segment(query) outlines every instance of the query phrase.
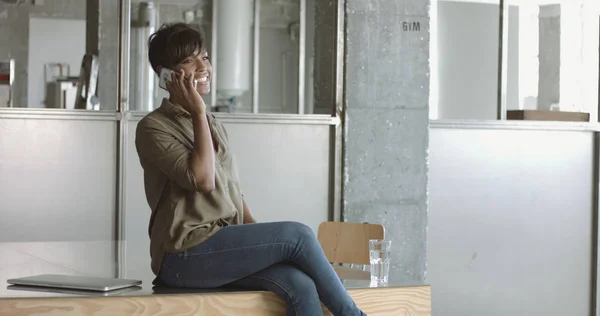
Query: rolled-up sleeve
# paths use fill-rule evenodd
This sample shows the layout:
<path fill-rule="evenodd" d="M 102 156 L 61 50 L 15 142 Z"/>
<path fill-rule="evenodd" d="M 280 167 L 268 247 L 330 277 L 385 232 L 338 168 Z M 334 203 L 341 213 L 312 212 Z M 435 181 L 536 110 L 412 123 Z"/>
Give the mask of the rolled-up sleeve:
<path fill-rule="evenodd" d="M 159 123 L 149 119 L 144 119 L 137 125 L 135 143 L 138 154 L 144 168 L 156 168 L 165 175 L 173 182 L 185 190 L 194 191 L 198 191 L 194 175 L 190 167 L 191 150 L 186 146 L 172 134 L 165 130 Z"/>

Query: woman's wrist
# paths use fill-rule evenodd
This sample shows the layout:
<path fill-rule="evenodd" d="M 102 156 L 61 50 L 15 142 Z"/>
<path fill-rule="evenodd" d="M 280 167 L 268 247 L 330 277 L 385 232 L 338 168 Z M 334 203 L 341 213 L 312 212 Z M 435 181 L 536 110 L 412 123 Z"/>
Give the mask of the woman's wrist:
<path fill-rule="evenodd" d="M 206 108 L 204 104 L 197 104 L 199 105 L 194 105 L 190 106 L 190 114 L 194 116 L 204 116 L 206 113 Z"/>

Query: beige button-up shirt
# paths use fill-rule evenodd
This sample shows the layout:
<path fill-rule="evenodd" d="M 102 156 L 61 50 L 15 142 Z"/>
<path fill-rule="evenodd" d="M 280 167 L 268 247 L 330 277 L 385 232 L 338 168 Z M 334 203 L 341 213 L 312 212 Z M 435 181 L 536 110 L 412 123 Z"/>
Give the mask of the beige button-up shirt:
<path fill-rule="evenodd" d="M 227 134 L 222 124 L 213 116 L 209 114 L 208 119 L 213 140 L 217 146 L 215 154 L 215 190 L 208 194 L 199 191 L 189 164 L 194 142 L 194 135 L 191 116 L 181 107 L 172 104 L 165 98 L 160 107 L 146 116 L 137 124 L 135 144 L 144 174 L 145 193 L 152 213 L 149 225 L 150 246 L 152 271 L 157 275 L 160 269 L 162 258 L 165 252 L 176 253 L 200 244 L 224 226 L 243 223 L 243 205 L 237 168 L 233 155 L 229 150 Z"/>

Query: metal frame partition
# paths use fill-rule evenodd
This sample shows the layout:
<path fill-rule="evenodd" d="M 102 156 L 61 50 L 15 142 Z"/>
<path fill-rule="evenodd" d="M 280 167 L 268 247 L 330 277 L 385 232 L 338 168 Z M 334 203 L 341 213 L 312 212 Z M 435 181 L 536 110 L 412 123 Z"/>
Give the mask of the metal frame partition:
<path fill-rule="evenodd" d="M 125 238 L 125 234 L 126 224 L 125 220 L 126 204 L 126 173 L 124 169 L 128 153 L 127 149 L 128 125 L 130 115 L 129 108 L 129 88 L 130 42 L 131 16 L 131 0 L 121 1 L 119 25 L 119 56 L 118 101 L 117 110 L 119 114 L 118 135 L 117 145 L 118 144 L 117 180 L 116 189 L 117 187 L 116 226 L 117 229 L 116 234 L 117 246 L 116 253 L 117 262 L 116 273 L 117 277 L 122 277 L 125 273 L 125 267 L 126 243 L 122 242 Z"/>
<path fill-rule="evenodd" d="M 443 119 L 430 121 L 431 128 L 445 128 L 468 129 L 472 128 L 526 130 L 571 131 L 587 131 L 594 134 L 593 150 L 594 154 L 593 161 L 592 206 L 592 242 L 591 282 L 590 293 L 590 315 L 600 315 L 600 285 L 599 281 L 600 267 L 600 235 L 598 231 L 600 224 L 600 124 L 600 80 L 598 86 L 598 99 L 597 116 L 590 116 L 590 122 L 555 122 L 517 121 L 508 121 L 506 116 L 507 108 L 507 100 L 506 93 L 508 82 L 508 59 L 508 27 L 509 3 L 505 0 L 499 0 L 499 19 L 497 80 L 498 78 L 496 120 L 449 120 Z M 599 15 L 598 25 L 600 31 L 600 16 Z M 597 72 L 600 78 L 600 67 Z"/>
<path fill-rule="evenodd" d="M 331 220 L 341 220 L 342 196 L 343 140 L 345 127 L 343 122 L 344 112 L 343 83 L 344 41 L 344 0 L 336 0 L 327 4 L 327 18 L 331 18 L 334 26 L 322 44 L 331 45 L 331 49 L 320 50 L 324 57 L 331 60 L 330 66 L 315 85 L 326 86 L 327 90 L 320 91 L 321 99 L 316 100 L 322 108 L 327 107 L 331 109 L 331 115 L 306 115 L 304 108 L 304 84 L 299 85 L 298 114 L 258 114 L 258 53 L 258 42 L 260 38 L 260 23 L 256 24 L 254 36 L 255 41 L 253 66 L 255 70 L 253 86 L 255 101 L 252 114 L 214 113 L 225 122 L 236 123 L 314 125 L 329 126 L 330 133 L 329 156 L 329 196 L 327 217 Z M 52 109 L 0 108 L 0 119 L 18 119 L 111 121 L 116 122 L 117 131 L 115 201 L 116 219 L 114 237 L 118 245 L 116 250 L 117 266 L 115 274 L 118 278 L 125 274 L 126 243 L 122 242 L 126 239 L 127 183 L 125 166 L 129 155 L 135 155 L 128 146 L 130 124 L 144 116 L 148 112 L 131 111 L 129 95 L 130 74 L 131 0 L 122 0 L 119 7 L 118 72 L 115 76 L 117 83 L 117 98 L 116 111 L 96 111 Z M 305 53 L 304 48 L 306 33 L 306 0 L 300 0 L 300 18 L 299 77 L 303 83 Z M 255 18 L 259 15 L 261 1 L 256 1 L 254 8 Z M 213 36 L 213 48 L 217 48 L 215 36 Z M 215 51 L 212 56 L 216 57 Z"/>
<path fill-rule="evenodd" d="M 592 226 L 593 238 L 592 242 L 593 246 L 592 253 L 592 267 L 591 298 L 590 315 L 600 315 L 600 307 L 597 305 L 600 300 L 600 285 L 598 281 L 600 270 L 599 250 L 600 244 L 600 235 L 598 231 L 600 224 L 600 151 L 600 132 L 596 131 L 594 139 L 594 176 L 592 185 L 594 198 L 593 203 L 593 217 Z M 598 83 L 598 103 L 599 107 L 598 116 L 595 121 L 600 121 L 600 79 Z M 598 24 L 599 30 L 600 32 L 600 11 L 599 9 Z M 599 66 L 598 73 L 600 78 L 600 64 Z M 600 45 L 597 49 L 600 55 Z"/>
<path fill-rule="evenodd" d="M 498 26 L 499 24 L 498 42 L 497 93 L 496 116 L 496 120 L 507 120 L 507 112 L 508 106 L 507 102 L 508 76 L 508 47 L 509 23 L 508 19 L 509 15 L 509 9 L 510 1 L 504 0 L 498 0 L 499 13 Z M 593 124 L 600 122 L 600 100 L 598 106 L 592 109 L 596 111 L 595 115 L 591 115 L 589 123 Z M 555 123 L 551 123 L 561 127 L 562 122 Z M 591 7 L 595 10 L 600 10 L 600 9 Z M 599 19 L 599 31 L 600 29 L 600 17 Z M 583 0 L 591 2 L 592 0 Z M 599 82 L 599 90 L 600 88 L 600 80 Z M 589 114 L 594 114 L 593 112 Z"/>
<path fill-rule="evenodd" d="M 497 107 L 497 120 L 506 120 L 506 108 L 507 110 L 506 101 L 507 77 L 508 70 L 507 69 L 507 61 L 508 39 L 506 35 L 508 34 L 508 23 L 505 18 L 508 16 L 508 3 L 504 0 L 499 0 L 499 31 L 498 66 L 497 74 L 498 76 Z"/>

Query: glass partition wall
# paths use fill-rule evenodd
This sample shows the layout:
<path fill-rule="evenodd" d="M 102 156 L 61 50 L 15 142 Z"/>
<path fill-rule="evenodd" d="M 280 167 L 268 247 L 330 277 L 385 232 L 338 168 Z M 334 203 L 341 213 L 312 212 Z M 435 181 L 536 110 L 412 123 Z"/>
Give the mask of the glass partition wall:
<path fill-rule="evenodd" d="M 0 2 L 0 8 L 7 13 L 7 31 L 2 34 L 0 49 L 0 109 L 16 108 L 16 111 L 31 110 L 48 112 L 83 110 L 109 112 L 122 111 L 125 101 L 126 111 L 147 112 L 155 108 L 167 93 L 158 86 L 157 77 L 149 65 L 147 54 L 148 37 L 164 23 L 183 22 L 193 25 L 205 35 L 207 49 L 214 67 L 213 91 L 205 100 L 214 112 L 286 114 L 332 114 L 333 105 L 314 105 L 315 0 L 210 0 L 92 1 L 56 0 L 45 1 Z M 127 87 L 119 87 L 119 82 L 128 82 Z M 124 73 L 120 66 L 126 67 L 128 71 Z"/>
<path fill-rule="evenodd" d="M 599 40 L 599 5 L 597 0 L 571 0 L 567 1 L 555 0 L 548 1 L 512 0 L 506 1 L 505 10 L 503 45 L 504 49 L 503 60 L 502 105 L 507 111 L 508 116 L 519 111 L 551 111 L 583 114 L 580 119 L 597 121 L 598 106 Z"/>
<path fill-rule="evenodd" d="M 315 0 L 226 0 L 160 1 L 133 1 L 131 5 L 130 111 L 150 111 L 158 106 L 167 93 L 158 86 L 157 78 L 150 66 L 147 57 L 147 43 L 149 35 L 166 23 L 183 22 L 192 25 L 204 34 L 214 70 L 212 93 L 204 100 L 215 112 L 289 114 L 331 114 L 331 108 L 315 108 L 313 100 L 314 34 Z"/>
<path fill-rule="evenodd" d="M 205 101 L 216 112 L 263 114 L 333 114 L 335 105 L 319 88 L 334 89 L 340 81 L 327 88 L 320 76 L 341 77 L 336 61 L 328 63 L 331 53 L 315 48 L 316 26 L 317 0 L 213 0 L 95 1 L 56 0 L 52 1 L 0 1 L 0 8 L 7 16 L 0 40 L 0 111 L 14 113 L 21 111 L 64 113 L 88 109 L 87 115 L 97 112 L 133 111 L 142 113 L 152 110 L 166 94 L 159 86 L 147 59 L 147 37 L 164 23 L 183 21 L 192 24 L 204 33 L 215 70 L 212 93 Z M 508 119 L 508 114 L 536 111 L 540 113 L 575 113 L 575 120 L 597 121 L 598 111 L 600 2 L 593 0 L 440 0 L 431 2 L 431 89 L 430 106 L 432 119 L 463 119 L 486 120 Z M 328 102 L 316 102 L 318 96 Z"/>
<path fill-rule="evenodd" d="M 110 111 L 116 111 L 117 97 L 119 40 L 119 1 L 111 1 L 55 0 L 57 1 L 10 1 L 0 2 L 0 10 L 4 15 L 3 27 L 0 38 L 0 108 L 33 109 L 37 111 L 42 109 Z"/>
<path fill-rule="evenodd" d="M 598 122 L 599 53 L 600 1 L 593 0 L 432 0 L 432 47 L 431 52 L 432 82 L 431 109 L 430 118 L 438 119 L 502 120 L 506 119 L 583 121 Z"/>

